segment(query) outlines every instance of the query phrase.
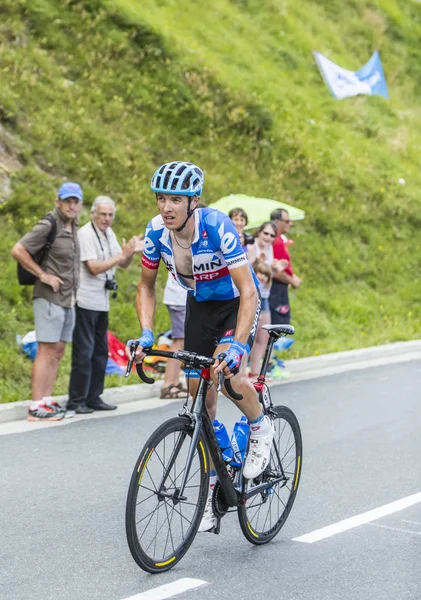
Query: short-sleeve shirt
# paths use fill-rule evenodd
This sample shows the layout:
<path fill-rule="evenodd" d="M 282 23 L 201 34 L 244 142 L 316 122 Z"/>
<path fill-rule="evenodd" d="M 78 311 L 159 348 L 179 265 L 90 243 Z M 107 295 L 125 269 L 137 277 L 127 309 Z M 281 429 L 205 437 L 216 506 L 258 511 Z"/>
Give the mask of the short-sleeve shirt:
<path fill-rule="evenodd" d="M 63 281 L 58 292 L 54 292 L 51 286 L 44 284 L 37 280 L 34 286 L 33 298 L 42 298 L 57 305 L 67 308 L 74 306 L 79 278 L 79 247 L 76 222 L 72 222 L 72 232 L 65 229 L 66 219 L 57 207 L 51 214 L 55 218 L 57 226 L 55 239 L 49 250 L 47 259 L 42 265 L 42 269 L 47 273 L 57 276 Z M 27 233 L 18 241 L 32 256 L 46 246 L 48 235 L 52 226 L 50 220 L 42 219 Z"/>
<path fill-rule="evenodd" d="M 288 260 L 289 265 L 285 268 L 284 272 L 288 275 L 292 277 L 294 273 L 293 272 L 290 255 L 284 242 L 281 236 L 278 234 L 273 245 L 273 255 L 274 259 L 284 259 Z"/>
<path fill-rule="evenodd" d="M 169 229 L 165 227 L 162 217 L 158 215 L 149 222 L 145 232 L 145 242 L 142 260 L 142 264 L 149 269 L 158 269 L 161 259 L 178 284 L 183 288 L 199 302 L 211 300 L 223 301 L 239 297 L 240 293 L 233 281 L 229 271 L 244 265 L 249 265 L 257 289 L 258 281 L 244 252 L 236 229 L 231 220 L 224 214 L 217 210 L 208 208 L 201 208 L 194 211 L 195 227 L 195 234 L 191 247 L 193 262 L 193 273 L 195 284 L 195 289 L 189 288 L 178 275 L 176 269 Z"/>
<path fill-rule="evenodd" d="M 187 291 L 179 285 L 169 272 L 166 285 L 164 290 L 163 303 L 169 306 L 186 306 L 187 298 Z"/>
<path fill-rule="evenodd" d="M 108 260 L 121 253 L 122 250 L 112 229 L 108 228 L 105 233 L 101 232 L 91 221 L 80 228 L 78 233 L 80 248 L 80 284 L 77 293 L 77 302 L 78 306 L 87 310 L 104 311 L 109 312 L 109 290 L 104 289 L 107 278 L 112 280 L 115 272 L 115 268 L 103 273 L 96 275 L 92 275 L 85 261 L 96 260 Z"/>

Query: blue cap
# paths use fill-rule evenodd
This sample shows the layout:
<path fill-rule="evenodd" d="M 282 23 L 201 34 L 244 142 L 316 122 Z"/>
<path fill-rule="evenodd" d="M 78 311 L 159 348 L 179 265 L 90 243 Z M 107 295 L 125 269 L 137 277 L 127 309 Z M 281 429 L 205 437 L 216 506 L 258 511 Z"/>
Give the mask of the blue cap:
<path fill-rule="evenodd" d="M 60 188 L 58 192 L 58 198 L 62 200 L 73 197 L 79 199 L 79 201 L 83 201 L 83 193 L 81 188 L 79 184 L 71 182 L 65 182 Z"/>

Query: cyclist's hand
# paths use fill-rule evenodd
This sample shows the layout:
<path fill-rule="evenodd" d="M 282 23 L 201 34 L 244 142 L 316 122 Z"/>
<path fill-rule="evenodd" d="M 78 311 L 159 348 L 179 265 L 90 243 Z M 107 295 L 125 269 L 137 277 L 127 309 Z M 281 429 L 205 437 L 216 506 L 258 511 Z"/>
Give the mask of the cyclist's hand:
<path fill-rule="evenodd" d="M 246 346 L 238 341 L 234 340 L 230 346 L 227 352 L 223 361 L 221 363 L 219 360 L 220 354 L 216 357 L 218 362 L 214 370 L 216 374 L 223 370 L 226 379 L 230 379 L 239 372 L 241 361 L 244 355 L 248 350 Z"/>
<path fill-rule="evenodd" d="M 141 337 L 135 340 L 132 339 L 127 341 L 126 346 L 126 355 L 131 359 L 130 347 L 133 342 L 138 344 L 135 355 L 134 361 L 136 364 L 142 362 L 146 355 L 143 351 L 144 348 L 152 348 L 154 341 L 153 331 L 147 329 L 143 329 Z"/>

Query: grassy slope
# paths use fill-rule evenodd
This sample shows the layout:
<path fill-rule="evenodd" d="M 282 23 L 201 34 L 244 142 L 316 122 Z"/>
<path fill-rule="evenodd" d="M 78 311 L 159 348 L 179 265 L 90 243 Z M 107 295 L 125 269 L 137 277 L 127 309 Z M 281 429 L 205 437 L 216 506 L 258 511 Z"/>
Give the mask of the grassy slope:
<path fill-rule="evenodd" d="M 0 145 L 17 153 L 24 167 L 12 176 L 12 197 L 0 207 L 0 256 L 3 283 L 0 294 L 0 402 L 29 397 L 29 363 L 14 352 L 14 335 L 32 329 L 30 294 L 15 283 L 15 266 L 7 255 L 14 242 L 51 204 L 57 185 L 66 177 L 83 183 L 87 206 L 97 193 L 110 193 L 118 202 L 117 233 L 126 237 L 141 230 L 155 210 L 147 183 L 155 166 L 173 157 L 195 161 L 206 169 L 206 198 L 209 202 L 234 191 L 284 199 L 307 210 L 307 219 L 294 228 L 293 260 L 305 283 L 293 298 L 294 323 L 297 327 L 296 354 L 305 355 L 418 337 L 421 308 L 419 283 L 421 203 L 418 149 L 421 133 L 419 105 L 421 6 L 412 0 L 296 2 L 292 0 L 216 0 L 208 11 L 208 3 L 185 0 L 85 0 L 80 2 L 52 0 L 4 0 L 0 17 Z M 392 100 L 366 96 L 339 102 L 330 97 L 313 62 L 310 51 L 317 49 L 347 68 L 358 69 L 376 48 L 380 49 Z M 137 264 L 119 275 L 121 297 L 111 313 L 111 329 L 123 340 L 137 332 L 133 301 L 138 271 Z M 55 390 L 59 394 L 67 389 L 68 355 Z M 165 311 L 159 310 L 158 328 L 167 324 Z"/>

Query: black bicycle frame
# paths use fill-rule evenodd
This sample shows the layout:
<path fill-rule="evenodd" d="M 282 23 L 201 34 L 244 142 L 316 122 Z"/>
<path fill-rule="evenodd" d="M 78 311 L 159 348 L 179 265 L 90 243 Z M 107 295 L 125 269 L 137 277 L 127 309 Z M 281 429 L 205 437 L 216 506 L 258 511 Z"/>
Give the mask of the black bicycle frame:
<path fill-rule="evenodd" d="M 258 493 L 262 492 L 285 479 L 285 475 L 253 487 L 246 492 L 237 490 L 234 485 L 229 473 L 218 442 L 214 432 L 213 425 L 207 411 L 205 402 L 206 394 L 212 384 L 209 381 L 210 374 L 208 369 L 202 369 L 201 378 L 191 411 L 194 422 L 194 429 L 189 449 L 184 476 L 177 494 L 177 500 L 182 498 L 189 474 L 194 454 L 196 450 L 201 429 L 203 433 L 209 454 L 213 462 L 224 497 L 228 506 L 233 507 L 237 506 Z"/>

